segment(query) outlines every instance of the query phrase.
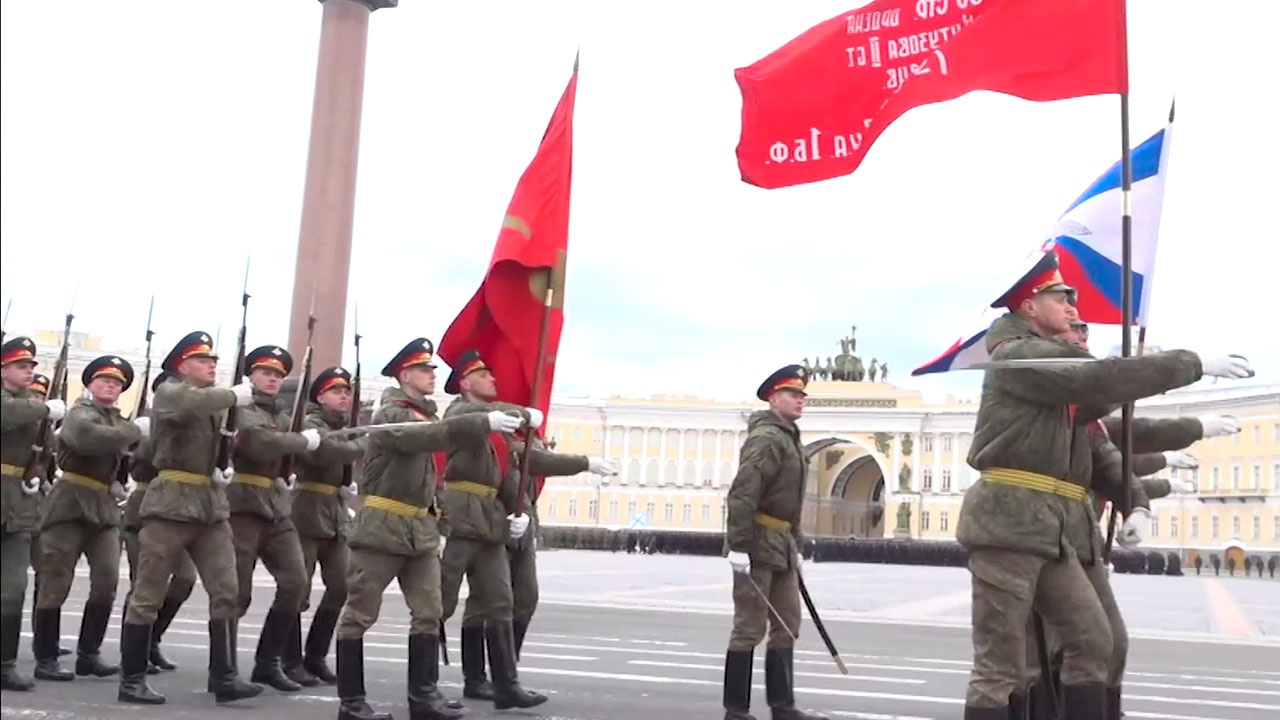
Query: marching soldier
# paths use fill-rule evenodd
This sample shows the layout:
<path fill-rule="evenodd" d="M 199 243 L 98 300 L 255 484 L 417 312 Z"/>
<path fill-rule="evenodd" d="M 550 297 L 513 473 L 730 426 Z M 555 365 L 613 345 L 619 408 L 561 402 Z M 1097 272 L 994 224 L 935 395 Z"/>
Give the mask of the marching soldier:
<path fill-rule="evenodd" d="M 429 397 L 435 389 L 434 347 L 428 339 L 418 338 L 407 344 L 382 370 L 383 375 L 397 380 L 397 386 L 385 390 L 372 423 L 421 423 L 372 433 L 361 469 L 364 504 L 355 519 L 350 539 L 351 563 L 348 579 L 348 596 L 339 621 L 337 645 L 338 692 L 341 702 L 338 720 L 390 720 L 390 714 L 373 711 L 367 702 L 363 668 L 363 635 L 376 622 L 385 588 L 397 577 L 410 614 L 408 700 L 412 720 L 436 720 L 462 717 L 462 711 L 452 706 L 439 692 L 439 624 L 441 612 L 438 509 L 435 503 L 437 471 L 431 454 L 461 447 L 486 447 L 489 432 L 513 433 L 524 421 L 501 411 L 462 415 L 437 422 L 435 404 Z"/>
<path fill-rule="evenodd" d="M 36 365 L 36 346 L 29 337 L 19 336 L 4 342 L 0 349 L 0 380 L 3 386 L 0 392 L 0 689 L 7 691 L 27 691 L 33 688 L 33 681 L 16 672 L 16 663 L 26 592 L 28 566 L 31 559 L 31 538 L 39 520 L 39 497 L 41 478 L 23 478 L 33 444 L 42 440 L 37 435 L 42 421 L 47 417 L 55 422 L 65 416 L 67 406 L 59 399 L 46 400 L 31 391 Z"/>
<path fill-rule="evenodd" d="M 265 684 L 283 692 L 295 692 L 302 687 L 282 673 L 281 655 L 292 625 L 296 622 L 307 582 L 301 545 L 290 514 L 290 492 L 296 479 L 279 477 L 284 456 L 313 451 L 320 445 L 319 430 L 312 428 L 297 434 L 289 432 L 291 419 L 277 397 L 284 378 L 293 370 L 292 356 L 282 347 L 266 344 L 246 354 L 245 364 L 254 402 L 236 415 L 237 437 L 233 458 L 234 477 L 226 492 L 230 507 L 230 524 L 234 539 L 238 581 L 237 622 L 233 624 L 232 643 L 234 653 L 238 622 L 247 612 L 252 599 L 254 569 L 259 558 L 277 582 L 276 595 L 261 629 L 251 681 Z"/>
<path fill-rule="evenodd" d="M 1091 442 L 1075 416 L 1096 417 L 1108 414 L 1098 406 L 1125 403 L 1192 383 L 1206 375 L 1237 378 L 1251 375 L 1247 362 L 1237 358 L 1207 358 L 1182 350 L 1137 357 L 1093 361 L 1087 352 L 1054 339 L 1069 331 L 1076 291 L 1063 283 L 1055 253 L 1049 252 L 993 304 L 1010 311 L 993 322 L 984 341 L 994 361 L 1059 357 L 1082 360 L 1069 367 L 1015 367 L 987 369 L 968 464 L 982 473 L 965 495 L 956 538 L 968 549 L 973 585 L 973 629 L 974 661 L 966 699 L 965 720 L 1006 720 L 1011 697 L 1023 681 L 1026 625 L 1033 606 L 1061 633 L 1064 647 L 1063 688 L 1068 720 L 1096 720 L 1105 716 L 1107 679 L 1113 645 L 1107 614 L 1085 570 L 1099 562 L 1093 511 L 1083 500 L 1092 479 Z"/>
<path fill-rule="evenodd" d="M 139 510 L 143 525 L 139 533 L 139 565 L 121 635 L 121 683 L 118 695 L 120 701 L 162 705 L 166 700 L 146 684 L 152 628 L 168 588 L 171 569 L 177 567 L 183 552 L 189 553 L 210 598 L 210 684 L 218 703 L 258 696 L 263 688 L 241 681 L 233 661 L 232 633 L 237 612 L 236 560 L 225 487 L 232 479 L 216 468 L 221 414 L 232 406 L 248 407 L 254 401 L 252 385 L 235 383 L 230 389 L 214 387 L 217 361 L 207 333 L 196 331 L 182 338 L 164 359 L 162 369 L 171 376 L 156 389 L 151 414 L 152 463 L 157 470 Z"/>
<path fill-rule="evenodd" d="M 40 531 L 38 525 L 31 534 L 31 543 L 30 566 L 33 572 L 32 593 L 32 603 L 34 608 L 38 600 L 42 576 L 41 559 Z M 42 401 L 47 398 L 51 381 L 47 376 L 39 373 L 34 375 L 32 383 L 29 388 L 34 395 Z M 40 484 L 39 507 L 43 510 L 45 498 L 52 487 L 53 478 L 47 478 Z M 72 650 L 58 645 L 58 655 L 63 656 L 71 654 Z M 33 657 L 35 652 L 34 636 L 35 632 L 35 616 L 34 611 L 32 615 Z M 56 437 L 54 441 L 56 447 Z"/>
<path fill-rule="evenodd" d="M 751 720 L 750 708 L 754 649 L 768 635 L 765 663 L 766 698 L 774 720 L 826 720 L 823 716 L 802 711 L 795 707 L 793 676 L 793 652 L 801 621 L 799 584 L 802 502 L 808 469 L 796 422 L 803 414 L 808 376 L 801 365 L 788 365 L 772 373 L 757 390 L 757 397 L 768 403 L 770 408 L 753 413 L 747 421 L 748 434 L 740 452 L 739 470 L 728 492 L 726 530 L 727 558 L 733 570 L 734 623 L 726 655 L 723 694 L 726 720 Z"/>
<path fill-rule="evenodd" d="M 518 682 L 516 631 L 513 624 L 513 582 L 519 577 L 526 602 L 536 602 L 536 572 L 531 553 L 518 569 L 508 562 L 507 543 L 530 539 L 530 518 L 537 499 L 527 504 L 530 514 L 516 514 L 520 477 L 518 448 L 499 435 L 492 435 L 490 444 L 452 450 L 443 474 L 447 490 L 441 500 L 449 526 L 449 537 L 441 561 L 443 616 L 448 619 L 455 611 L 464 574 L 471 589 L 467 605 L 475 603 L 480 617 L 470 620 L 464 612 L 462 643 L 465 697 L 492 700 L 498 709 L 535 707 L 547 701 L 545 696 L 525 690 Z M 477 351 L 464 351 L 445 384 L 445 392 L 460 396 L 446 408 L 445 419 L 495 411 L 514 413 L 525 418 L 530 434 L 540 426 L 544 416 L 539 410 L 497 401 L 496 379 Z M 570 475 L 589 470 L 603 475 L 612 471 L 603 460 L 559 455 L 536 449 L 529 454 L 530 472 L 535 475 Z M 495 684 L 491 685 L 484 679 L 484 648 L 486 643 Z M 521 640 L 528 622 L 525 616 L 519 633 Z"/>
<path fill-rule="evenodd" d="M 364 438 L 344 440 L 325 436 L 315 451 L 302 457 L 299 464 L 299 480 L 292 513 L 301 543 L 306 581 L 300 612 L 285 647 L 285 673 L 293 682 L 312 687 L 320 682 L 333 685 L 337 680 L 326 661 L 343 603 L 346 599 L 349 552 L 346 540 L 349 521 L 347 498 L 357 492 L 354 481 L 349 486 L 343 484 L 343 467 L 363 456 L 366 443 Z M 327 433 L 345 427 L 349 420 L 353 394 L 350 372 L 341 367 L 330 367 L 318 373 L 309 391 L 311 404 L 304 421 L 304 427 Z M 318 562 L 325 589 L 307 635 L 305 657 L 302 650 L 301 613 L 309 607 L 313 577 Z"/>
<path fill-rule="evenodd" d="M 129 601 L 136 583 L 139 564 L 139 534 L 142 524 L 140 509 L 147 490 L 158 473 L 151 460 L 153 452 L 152 440 L 148 434 L 134 452 L 130 478 L 134 483 L 134 491 L 126 498 L 122 518 L 122 529 L 125 551 L 129 564 L 130 590 L 126 595 L 122 617 L 127 616 Z M 179 556 L 152 629 L 150 645 L 148 674 L 174 670 L 178 667 L 163 655 L 160 648 L 162 637 L 193 590 L 197 577 L 196 569 L 189 553 L 184 550 Z M 151 394 L 169 377 L 162 371 L 152 382 Z"/>
<path fill-rule="evenodd" d="M 35 677 L 40 680 L 71 681 L 75 675 L 107 677 L 117 674 L 120 667 L 103 663 L 99 652 L 111 617 L 119 575 L 120 547 L 118 499 L 133 488 L 115 486 L 117 471 L 125 450 L 149 431 L 149 420 L 141 417 L 135 423 L 125 419 L 116 405 L 119 396 L 133 384 L 134 368 L 120 357 L 108 355 L 93 359 L 82 372 L 82 381 L 88 394 L 73 405 L 60 428 L 58 456 L 61 477 L 47 496 L 41 520 L 42 582 L 34 614 Z M 90 593 L 83 609 L 74 675 L 60 666 L 58 656 L 62 609 L 74 580 L 76 566 L 82 554 L 87 559 L 90 575 Z"/>

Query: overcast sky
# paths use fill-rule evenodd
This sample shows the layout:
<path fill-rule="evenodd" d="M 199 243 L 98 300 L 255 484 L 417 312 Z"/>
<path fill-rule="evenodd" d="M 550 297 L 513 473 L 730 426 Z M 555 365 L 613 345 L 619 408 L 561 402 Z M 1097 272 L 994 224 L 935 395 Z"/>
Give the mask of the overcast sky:
<path fill-rule="evenodd" d="M 437 339 L 481 279 L 515 182 L 531 158 L 581 46 L 566 320 L 556 392 L 590 395 L 676 393 L 742 398 L 779 364 L 838 353 L 838 341 L 856 323 L 860 354 L 889 361 L 893 382 L 931 392 L 971 392 L 979 376 L 966 372 L 916 381 L 907 376 L 969 329 L 1070 202 L 1120 154 L 1118 98 L 1107 96 L 1041 104 L 985 93 L 911 111 L 887 130 L 854 176 L 770 192 L 740 182 L 735 157 L 742 103 L 732 74 L 819 21 L 856 7 L 857 0 L 652 2 L 637 6 L 576 0 L 471 3 L 408 0 L 372 15 L 349 298 L 359 304 L 367 371 L 417 334 Z M 250 344 L 285 343 L 308 140 L 321 6 L 313 0 L 235 3 L 58 1 L 1 5 L 3 300 L 14 299 L 7 333 L 57 327 L 77 286 L 76 329 L 106 336 L 108 347 L 140 347 L 148 299 L 156 294 L 156 343 L 166 348 L 188 330 L 203 329 L 234 344 L 245 258 L 252 253 Z M 1152 304 L 1150 340 L 1163 346 L 1249 355 L 1264 383 L 1280 380 L 1280 342 L 1257 328 L 1275 323 L 1277 135 L 1274 126 L 1275 27 L 1280 26 L 1280 3 L 1250 0 L 1206 4 L 1187 0 L 1131 0 L 1129 13 L 1133 146 L 1162 126 L 1176 91 L 1178 114 Z M 1119 337 L 1097 333 L 1103 350 Z"/>

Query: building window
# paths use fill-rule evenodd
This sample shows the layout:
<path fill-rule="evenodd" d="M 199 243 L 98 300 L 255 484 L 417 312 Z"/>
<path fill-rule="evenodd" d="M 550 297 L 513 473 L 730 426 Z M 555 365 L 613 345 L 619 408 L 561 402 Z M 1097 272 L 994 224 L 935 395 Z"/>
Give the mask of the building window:
<path fill-rule="evenodd" d="M 922 473 L 922 489 L 925 491 L 931 491 L 933 478 L 931 469 L 924 469 Z"/>
<path fill-rule="evenodd" d="M 1273 461 L 1272 476 L 1272 484 L 1273 488 L 1280 489 L 1280 460 Z"/>
<path fill-rule="evenodd" d="M 637 513 L 637 506 L 635 502 L 629 502 L 627 506 L 627 521 L 629 522 L 633 521 L 636 517 Z"/>
<path fill-rule="evenodd" d="M 592 431 L 592 443 L 597 445 L 601 443 L 603 437 L 603 433 L 601 429 L 597 428 Z"/>
<path fill-rule="evenodd" d="M 633 459 L 628 462 L 626 474 L 623 476 L 622 483 L 639 483 L 641 478 L 641 465 L 639 459 Z"/>
<path fill-rule="evenodd" d="M 666 463 L 664 475 L 661 480 L 663 485 L 668 485 L 675 484 L 677 480 L 678 470 L 678 466 L 675 460 L 670 460 Z"/>
<path fill-rule="evenodd" d="M 1171 537 L 1177 538 L 1179 535 L 1179 520 L 1177 516 L 1171 516 L 1170 519 L 1170 533 Z"/>
<path fill-rule="evenodd" d="M 1273 423 L 1273 442 L 1280 443 L 1280 423 Z"/>
<path fill-rule="evenodd" d="M 655 504 L 651 502 L 646 504 L 646 520 L 652 522 L 655 518 Z"/>
<path fill-rule="evenodd" d="M 680 478 L 680 484 L 690 484 L 692 485 L 697 483 L 697 466 L 695 460 L 689 460 L 684 463 L 683 470 L 683 474 Z"/>
<path fill-rule="evenodd" d="M 682 522 L 687 524 L 692 522 L 692 505 L 688 503 L 684 503 L 682 510 Z"/>
<path fill-rule="evenodd" d="M 548 504 L 548 516 L 553 517 L 557 515 L 557 503 L 556 499 L 552 498 Z"/>
<path fill-rule="evenodd" d="M 568 513 L 570 518 L 577 518 L 577 499 L 571 499 L 568 503 Z"/>
<path fill-rule="evenodd" d="M 1261 463 L 1255 463 L 1253 466 L 1253 471 L 1252 486 L 1254 489 L 1258 489 L 1262 487 L 1262 468 Z"/>
<path fill-rule="evenodd" d="M 1159 520 L 1158 516 L 1153 515 L 1151 518 L 1150 537 L 1155 538 L 1159 536 Z"/>
<path fill-rule="evenodd" d="M 946 493 L 951 492 L 952 479 L 950 470 L 941 470 L 941 492 Z"/>
<path fill-rule="evenodd" d="M 1213 490 L 1218 490 L 1220 487 L 1220 468 L 1216 466 L 1212 468 L 1212 482 L 1211 486 Z"/>
<path fill-rule="evenodd" d="M 660 469 L 658 460 L 654 459 L 650 459 L 647 464 L 645 479 L 645 483 L 648 485 L 658 485 L 660 479 L 659 475 Z"/>
<path fill-rule="evenodd" d="M 925 452 L 932 452 L 933 448 L 933 435 L 924 435 L 922 438 L 922 450 Z"/>
<path fill-rule="evenodd" d="M 1211 538 L 1215 539 L 1219 538 L 1220 534 L 1220 518 L 1216 517 L 1211 517 Z"/>
<path fill-rule="evenodd" d="M 952 449 L 952 437 L 949 435 L 942 435 L 942 448 L 944 452 L 950 452 Z"/>
<path fill-rule="evenodd" d="M 1252 428 L 1252 442 L 1256 444 L 1260 443 L 1261 428 L 1261 424 L 1259 423 Z"/>
<path fill-rule="evenodd" d="M 949 513 L 945 511 L 940 512 L 940 516 L 939 531 L 945 532 L 949 530 Z"/>
<path fill-rule="evenodd" d="M 1191 520 L 1191 528 L 1190 533 L 1192 538 L 1199 538 L 1199 518 L 1194 516 Z"/>
<path fill-rule="evenodd" d="M 1261 518 L 1255 515 L 1252 519 L 1253 540 L 1261 539 Z"/>
<path fill-rule="evenodd" d="M 706 461 L 703 463 L 702 476 L 702 485 L 710 485 L 714 478 L 714 464 L 710 461 Z"/>
<path fill-rule="evenodd" d="M 597 519 L 598 508 L 597 501 L 591 499 L 588 503 L 588 519 Z"/>
<path fill-rule="evenodd" d="M 705 504 L 701 506 L 701 521 L 704 525 L 710 523 L 710 506 Z"/>
<path fill-rule="evenodd" d="M 572 439 L 575 444 L 580 444 L 582 439 L 581 428 L 576 426 L 574 426 L 572 433 Z"/>
<path fill-rule="evenodd" d="M 666 503 L 664 507 L 664 521 L 667 523 L 671 523 L 674 519 L 674 505 L 671 503 Z"/>
<path fill-rule="evenodd" d="M 1240 490 L 1240 467 L 1236 464 L 1232 469 L 1232 490 Z"/>
<path fill-rule="evenodd" d="M 1232 518 L 1232 536 L 1238 539 L 1241 535 L 1241 519 L 1238 515 Z"/>
<path fill-rule="evenodd" d="M 618 512 L 618 505 L 617 501 L 610 500 L 609 505 L 609 519 L 612 521 L 616 521 Z"/>
<path fill-rule="evenodd" d="M 930 530 L 930 511 L 922 511 L 920 519 L 920 527 L 922 532 Z"/>

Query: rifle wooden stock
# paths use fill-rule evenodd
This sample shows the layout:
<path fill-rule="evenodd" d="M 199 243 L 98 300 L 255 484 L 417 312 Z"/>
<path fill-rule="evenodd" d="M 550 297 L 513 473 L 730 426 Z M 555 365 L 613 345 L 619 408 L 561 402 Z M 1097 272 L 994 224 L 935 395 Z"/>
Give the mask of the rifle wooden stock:
<path fill-rule="evenodd" d="M 225 473 L 230 467 L 234 448 L 237 412 L 237 406 L 233 404 L 227 411 L 217 454 L 216 467 Z M 242 322 L 238 336 L 236 358 L 231 383 L 234 387 L 241 382 L 245 374 L 246 337 L 247 329 L 247 309 L 250 296 L 247 292 L 248 266 L 246 266 L 245 288 L 242 294 Z"/>
<path fill-rule="evenodd" d="M 46 473 L 44 480 L 51 481 L 57 468 L 53 452 L 53 440 L 52 431 L 55 425 L 48 414 L 41 421 L 29 456 L 23 472 L 23 480 L 35 478 L 43 466 Z M 70 331 L 74 315 L 68 312 L 65 319 L 63 343 L 50 380 L 49 389 L 52 393 L 58 394 L 65 403 L 66 396 L 66 381 L 70 339 Z"/>
<path fill-rule="evenodd" d="M 151 328 L 152 311 L 154 307 L 154 297 L 152 297 L 151 306 L 149 310 L 145 338 L 146 345 L 145 356 L 145 364 L 137 404 L 130 420 L 135 420 L 147 414 L 150 387 L 151 355 L 153 332 Z M 134 457 L 141 444 L 140 440 L 128 448 L 117 467 L 115 482 L 123 487 L 127 484 L 131 471 Z"/>
<path fill-rule="evenodd" d="M 293 404 L 289 432 L 299 434 L 302 430 L 306 405 L 312 382 L 312 348 L 309 344 L 304 353 L 303 372 L 298 385 Z M 287 481 L 293 473 L 296 462 L 296 456 L 291 454 L 284 457 L 280 467 L 280 476 Z"/>
<path fill-rule="evenodd" d="M 355 356 L 355 369 L 352 379 L 352 403 L 349 415 L 348 426 L 353 428 L 359 426 L 362 409 L 361 396 L 361 375 L 360 344 L 361 336 L 358 332 L 358 312 L 356 318 L 357 328 L 354 336 Z M 343 466 L 341 485 L 346 486 L 351 486 L 354 479 L 354 463 L 348 463 Z"/>

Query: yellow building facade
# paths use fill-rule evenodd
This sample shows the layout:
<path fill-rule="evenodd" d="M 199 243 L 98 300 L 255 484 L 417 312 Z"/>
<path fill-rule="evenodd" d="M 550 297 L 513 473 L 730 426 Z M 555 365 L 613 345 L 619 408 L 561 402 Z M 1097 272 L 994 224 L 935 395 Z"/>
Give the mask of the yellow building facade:
<path fill-rule="evenodd" d="M 953 540 L 964 492 L 978 476 L 966 463 L 977 409 L 976 403 L 957 400 L 928 404 L 920 393 L 884 383 L 822 380 L 810 383 L 808 408 L 799 424 L 810 463 L 803 529 L 813 537 L 906 537 L 934 540 Z M 538 507 L 544 524 L 700 531 L 717 531 L 723 527 L 726 491 L 733 480 L 749 414 L 765 406 L 758 402 L 719 402 L 691 397 L 589 399 L 557 398 L 549 414 L 547 431 L 559 452 L 608 457 L 620 470 L 619 476 L 602 480 L 588 474 L 548 479 Z M 1280 385 L 1220 384 L 1216 387 L 1173 392 L 1137 403 L 1138 416 L 1164 418 L 1210 415 L 1234 415 L 1243 426 L 1240 434 L 1200 441 L 1187 450 L 1201 461 L 1198 470 L 1164 471 L 1159 476 L 1194 480 L 1198 491 L 1154 501 L 1148 549 L 1178 551 L 1189 561 L 1197 554 L 1229 557 L 1280 552 Z M 99 338 L 72 333 L 68 398 L 81 395 L 80 372 L 89 361 L 103 353 Z M 51 374 L 61 338 L 58 332 L 35 334 L 42 373 Z M 377 398 L 387 383 L 385 377 L 364 378 L 364 400 Z M 121 397 L 120 406 L 127 415 L 134 409 L 141 381 Z M 116 353 L 133 364 L 140 379 L 145 358 L 137 351 Z M 220 364 L 220 382 L 229 383 L 230 363 Z M 154 350 L 153 377 L 167 348 Z M 442 395 L 435 399 L 443 409 L 452 398 Z"/>

